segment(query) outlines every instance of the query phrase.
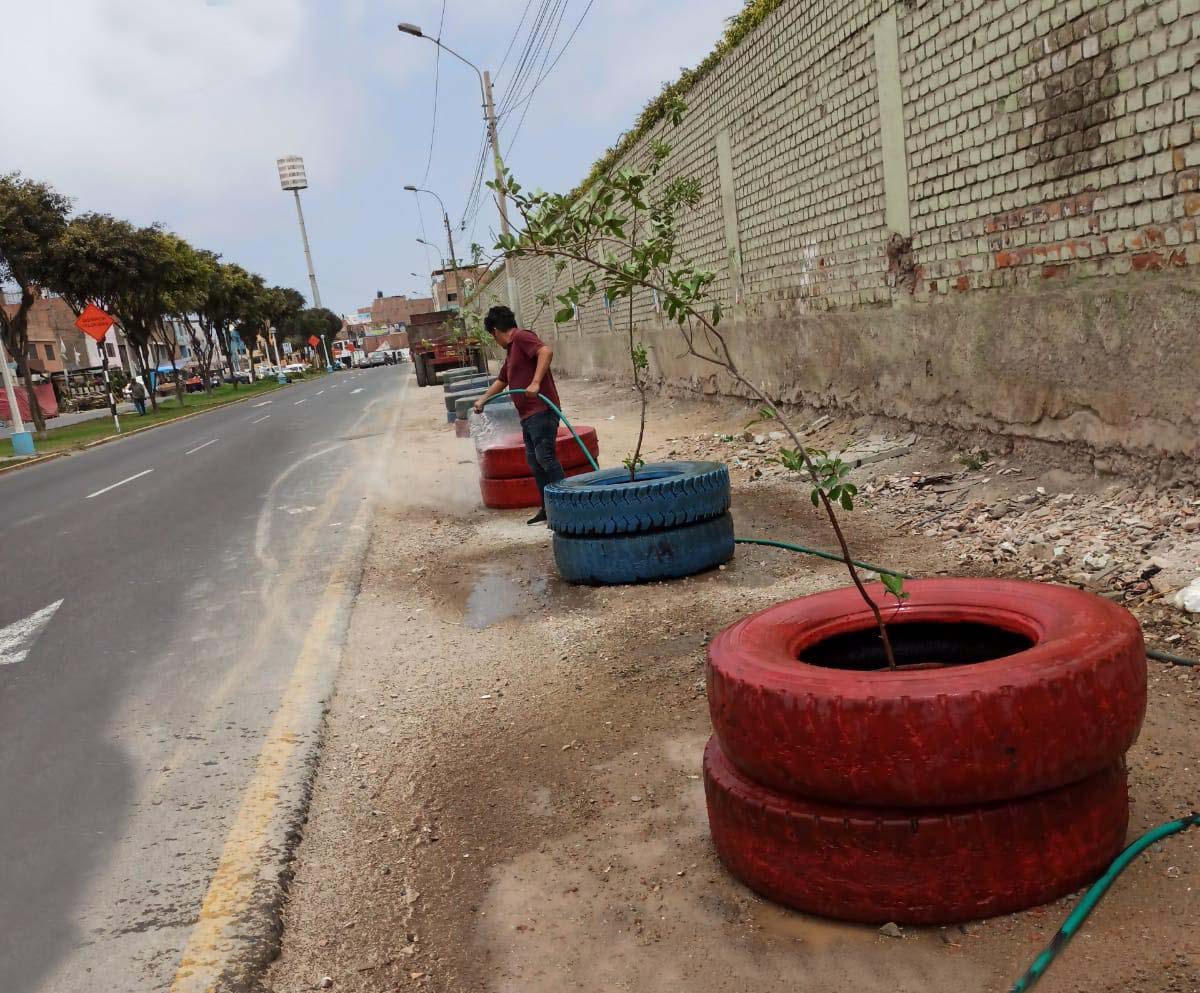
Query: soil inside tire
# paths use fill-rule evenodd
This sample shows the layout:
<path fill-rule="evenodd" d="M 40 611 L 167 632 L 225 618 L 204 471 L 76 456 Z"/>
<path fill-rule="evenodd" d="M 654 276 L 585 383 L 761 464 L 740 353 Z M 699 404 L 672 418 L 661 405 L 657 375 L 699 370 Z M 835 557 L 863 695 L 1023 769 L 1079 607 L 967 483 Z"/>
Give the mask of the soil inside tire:
<path fill-rule="evenodd" d="M 974 622 L 957 622 L 919 621 L 887 625 L 897 668 L 913 669 L 919 667 L 937 668 L 971 665 L 1006 657 L 1033 647 L 1035 641 L 1026 635 L 996 626 Z M 798 660 L 810 665 L 847 671 L 871 672 L 888 670 L 877 628 L 872 628 L 838 634 L 806 647 L 799 653 Z"/>

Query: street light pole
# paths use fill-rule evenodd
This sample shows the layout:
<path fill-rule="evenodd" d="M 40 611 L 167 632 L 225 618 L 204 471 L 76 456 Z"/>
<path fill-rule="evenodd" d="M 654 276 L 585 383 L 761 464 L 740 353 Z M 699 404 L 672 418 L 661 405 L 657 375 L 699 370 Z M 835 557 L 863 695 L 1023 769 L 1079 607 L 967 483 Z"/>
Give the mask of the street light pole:
<path fill-rule="evenodd" d="M 482 71 L 467 59 L 441 42 L 439 38 L 432 38 L 424 34 L 419 26 L 408 23 L 401 23 L 396 26 L 400 32 L 430 41 L 474 70 L 479 78 L 488 137 L 492 149 L 497 191 L 497 204 L 500 216 L 502 234 L 508 236 L 510 232 L 506 200 L 503 162 L 500 150 L 497 124 L 495 114 L 490 72 Z M 510 307 L 515 315 L 519 315 L 519 302 L 513 265 L 506 251 L 504 261 L 507 293 Z"/>
<path fill-rule="evenodd" d="M 416 193 L 425 193 L 434 196 L 442 210 L 445 229 L 448 241 L 451 268 L 456 272 L 458 268 L 451 227 L 445 206 L 439 195 L 434 191 L 412 185 L 405 185 L 404 190 Z"/>

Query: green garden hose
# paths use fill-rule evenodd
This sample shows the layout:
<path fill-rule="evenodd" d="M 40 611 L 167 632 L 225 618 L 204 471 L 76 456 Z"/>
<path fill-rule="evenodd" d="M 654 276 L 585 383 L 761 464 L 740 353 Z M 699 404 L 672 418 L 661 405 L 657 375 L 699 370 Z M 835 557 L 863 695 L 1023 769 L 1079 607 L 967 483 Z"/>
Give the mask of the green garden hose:
<path fill-rule="evenodd" d="M 559 408 L 545 396 L 539 394 L 538 398 L 554 411 L 567 428 L 585 456 L 594 471 L 599 471 L 598 464 L 586 447 L 571 424 Z M 528 395 L 526 390 L 505 390 L 487 399 L 483 404 L 483 407 L 499 399 L 515 395 Z"/>
<path fill-rule="evenodd" d="M 845 562 L 844 558 L 839 555 L 797 545 L 773 540 L 746 538 L 736 538 L 734 543 L 775 547 L 795 552 L 838 562 Z M 854 566 L 869 571 L 896 576 L 905 579 L 915 578 L 908 574 L 858 561 L 851 560 Z"/>
<path fill-rule="evenodd" d="M 1141 852 L 1156 842 L 1190 827 L 1200 826 L 1200 814 L 1194 813 L 1186 817 L 1166 823 L 1144 834 L 1120 854 L 1101 878 L 1090 888 L 1065 921 L 1049 944 L 1011 988 L 1010 993 L 1026 993 L 1031 990 L 1053 961 L 1082 925 L 1114 881 Z"/>

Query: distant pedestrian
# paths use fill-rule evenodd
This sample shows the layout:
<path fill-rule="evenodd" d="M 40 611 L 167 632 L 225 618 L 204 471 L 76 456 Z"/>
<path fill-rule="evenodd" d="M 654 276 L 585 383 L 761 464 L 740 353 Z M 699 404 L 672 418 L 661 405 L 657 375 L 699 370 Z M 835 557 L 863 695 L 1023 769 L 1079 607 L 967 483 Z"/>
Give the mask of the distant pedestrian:
<path fill-rule="evenodd" d="M 563 480 L 566 476 L 556 454 L 559 415 L 544 402 L 543 397 L 557 407 L 561 406 L 551 369 L 553 349 L 532 331 L 518 328 L 513 310 L 505 306 L 495 306 L 488 311 L 483 325 L 507 354 L 497 379 L 474 405 L 475 411 L 481 414 L 486 400 L 507 389 L 521 391 L 511 398 L 520 418 L 527 463 L 536 482 L 541 503 L 538 513 L 526 523 L 532 526 L 547 521 L 544 492 L 547 485 Z"/>
<path fill-rule="evenodd" d="M 146 400 L 147 394 L 145 388 L 139 379 L 134 379 L 131 385 L 131 397 L 139 416 L 145 416 L 146 412 Z"/>

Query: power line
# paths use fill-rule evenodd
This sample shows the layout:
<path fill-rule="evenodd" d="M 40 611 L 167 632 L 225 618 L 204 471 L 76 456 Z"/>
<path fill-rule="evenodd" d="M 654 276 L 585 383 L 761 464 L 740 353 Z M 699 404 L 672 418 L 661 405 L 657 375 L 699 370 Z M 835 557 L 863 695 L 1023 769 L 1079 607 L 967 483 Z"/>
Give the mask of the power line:
<path fill-rule="evenodd" d="M 460 228 L 465 228 L 466 218 L 480 194 L 486 159 L 486 155 L 488 144 L 488 133 L 485 131 L 477 158 L 469 193 L 460 222 Z"/>
<path fill-rule="evenodd" d="M 515 42 L 519 35 L 532 2 L 532 0 L 526 0 L 525 7 L 517 26 L 510 40 L 505 53 L 495 74 L 494 79 L 498 80 Z"/>
<path fill-rule="evenodd" d="M 589 0 L 574 27 L 552 62 L 538 78 L 529 92 L 519 103 L 513 105 L 506 113 L 511 113 L 516 110 L 516 106 L 525 105 L 521 117 L 511 138 L 505 155 L 509 155 L 520 131 L 531 101 L 537 90 L 545 80 L 553 71 L 578 32 L 593 5 L 594 0 Z"/>
<path fill-rule="evenodd" d="M 517 67 L 510 83 L 501 99 L 501 111 L 506 110 L 511 102 L 520 92 L 532 63 L 536 60 L 535 50 L 540 48 L 543 24 L 547 22 L 547 15 L 551 9 L 551 0 L 542 0 L 537 16 L 531 26 Z M 562 0 L 554 0 L 555 9 Z"/>
<path fill-rule="evenodd" d="M 435 79 L 431 128 L 431 135 L 426 165 L 421 185 L 426 185 L 430 173 L 437 129 L 437 118 L 440 77 L 440 58 L 441 48 L 438 44 L 435 59 Z M 437 36 L 439 42 L 444 23 L 446 0 L 443 0 Z"/>

